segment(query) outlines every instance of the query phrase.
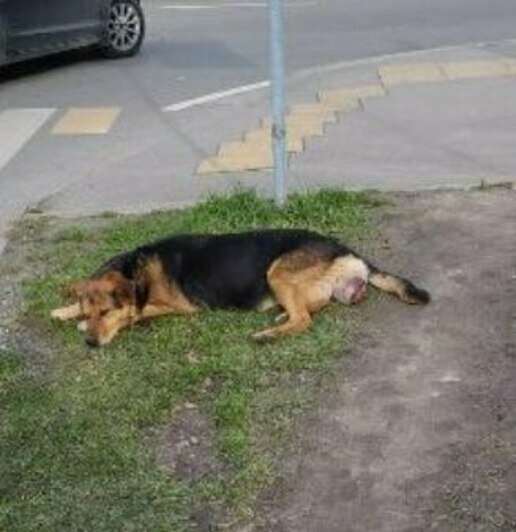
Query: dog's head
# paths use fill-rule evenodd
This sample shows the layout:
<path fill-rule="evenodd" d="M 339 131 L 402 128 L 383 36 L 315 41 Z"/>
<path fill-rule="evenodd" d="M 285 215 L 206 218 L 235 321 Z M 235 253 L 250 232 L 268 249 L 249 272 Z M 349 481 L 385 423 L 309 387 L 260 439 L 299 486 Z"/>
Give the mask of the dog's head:
<path fill-rule="evenodd" d="M 119 272 L 109 272 L 96 279 L 93 279 L 72 284 L 67 290 L 69 296 L 79 303 L 84 321 L 80 323 L 80 329 L 85 331 L 87 345 L 96 346 L 108 344 L 118 331 L 125 323 L 130 316 L 135 304 L 135 295 L 134 284 Z"/>

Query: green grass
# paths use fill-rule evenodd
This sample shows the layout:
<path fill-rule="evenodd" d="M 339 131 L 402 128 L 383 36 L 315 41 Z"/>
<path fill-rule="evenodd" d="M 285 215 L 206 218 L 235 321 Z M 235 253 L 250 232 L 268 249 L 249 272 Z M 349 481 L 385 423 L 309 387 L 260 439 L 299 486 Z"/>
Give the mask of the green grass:
<path fill-rule="evenodd" d="M 275 464 L 296 415 L 310 404 L 310 392 L 345 346 L 349 309 L 333 307 L 319 314 L 311 332 L 261 347 L 248 340 L 250 334 L 271 324 L 274 313 L 211 312 L 188 318 L 165 318 L 125 332 L 106 348 L 87 350 L 80 333 L 71 325 L 50 322 L 48 310 L 61 304 L 60 286 L 88 275 L 105 259 L 118 252 L 169 233 L 188 232 L 217 232 L 266 227 L 306 227 L 334 234 L 352 243 L 372 233 L 366 213 L 378 202 L 366 194 L 327 191 L 291 197 L 282 211 L 251 193 L 243 191 L 215 198 L 188 210 L 105 220 L 103 228 L 84 229 L 84 223 L 61 230 L 48 239 L 40 238 L 32 248 L 32 276 L 26 287 L 27 301 L 24 315 L 31 316 L 31 325 L 52 348 L 46 380 L 27 370 L 31 354 L 0 353 L 1 426 L 0 487 L 0 528 L 11 530 L 158 530 L 177 531 L 190 528 L 188 519 L 193 507 L 227 508 L 227 519 L 246 519 L 260 490 L 274 478 Z M 199 479 L 179 478 L 157 466 L 159 459 L 142 436 L 145 430 L 173 421 L 177 407 L 187 401 L 196 403 L 204 416 L 213 421 L 215 449 L 224 469 Z M 208 377 L 213 386 L 205 390 Z"/>

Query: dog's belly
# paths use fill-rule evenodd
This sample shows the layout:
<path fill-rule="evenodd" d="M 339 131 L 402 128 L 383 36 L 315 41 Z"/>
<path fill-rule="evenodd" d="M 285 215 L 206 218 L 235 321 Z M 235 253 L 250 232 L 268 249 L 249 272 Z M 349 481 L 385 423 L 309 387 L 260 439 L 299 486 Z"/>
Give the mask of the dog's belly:
<path fill-rule="evenodd" d="M 265 280 L 259 279 L 251 279 L 246 282 L 242 277 L 238 278 L 229 279 L 225 276 L 221 276 L 217 279 L 211 280 L 213 282 L 200 282 L 196 280 L 191 281 L 184 285 L 184 290 L 190 300 L 201 306 L 214 309 L 231 309 L 252 310 L 260 308 L 264 305 L 270 307 L 272 303 L 265 300 L 271 299 L 267 285 Z"/>

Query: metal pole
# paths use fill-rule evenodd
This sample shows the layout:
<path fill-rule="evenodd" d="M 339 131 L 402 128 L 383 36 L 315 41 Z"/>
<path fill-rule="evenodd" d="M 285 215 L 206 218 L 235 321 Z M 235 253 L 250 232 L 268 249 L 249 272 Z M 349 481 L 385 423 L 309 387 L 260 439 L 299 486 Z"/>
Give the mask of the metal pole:
<path fill-rule="evenodd" d="M 286 150 L 285 105 L 285 77 L 283 43 L 284 39 L 284 11 L 283 0 L 269 0 L 269 29 L 270 51 L 271 85 L 272 137 L 272 147 L 274 158 L 274 195 L 276 204 L 281 207 L 284 203 L 286 196 L 286 169 L 287 165 Z"/>

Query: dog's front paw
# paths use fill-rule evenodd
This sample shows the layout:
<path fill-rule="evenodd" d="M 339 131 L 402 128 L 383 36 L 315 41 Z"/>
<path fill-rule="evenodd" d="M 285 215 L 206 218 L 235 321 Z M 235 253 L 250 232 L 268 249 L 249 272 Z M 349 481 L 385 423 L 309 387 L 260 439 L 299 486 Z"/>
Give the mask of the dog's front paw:
<path fill-rule="evenodd" d="M 51 311 L 51 318 L 56 319 L 63 321 L 74 319 L 76 319 L 81 316 L 81 306 L 77 303 L 72 305 L 65 307 L 58 308 Z"/>
<path fill-rule="evenodd" d="M 51 311 L 51 317 L 58 320 L 65 321 L 71 318 L 69 316 L 70 314 L 67 308 L 58 308 L 60 309 L 55 309 Z"/>

